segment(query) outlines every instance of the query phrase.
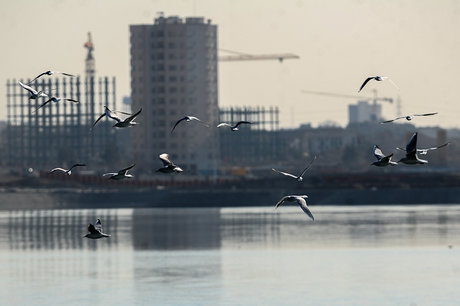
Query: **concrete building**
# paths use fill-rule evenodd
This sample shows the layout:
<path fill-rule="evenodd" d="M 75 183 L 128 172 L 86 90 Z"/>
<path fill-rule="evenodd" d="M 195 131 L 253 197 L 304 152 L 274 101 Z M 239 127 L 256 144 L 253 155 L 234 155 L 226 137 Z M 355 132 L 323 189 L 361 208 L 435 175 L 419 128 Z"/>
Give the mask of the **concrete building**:
<path fill-rule="evenodd" d="M 349 124 L 367 122 L 375 122 L 381 120 L 382 116 L 382 106 L 375 103 L 371 104 L 367 101 L 358 101 L 358 103 L 353 105 L 349 105 Z"/>
<path fill-rule="evenodd" d="M 177 120 L 187 115 L 195 116 L 213 125 L 219 120 L 217 81 L 217 26 L 201 17 L 188 17 L 184 19 L 176 16 L 166 17 L 160 16 L 154 20 L 154 25 L 130 25 L 131 59 L 131 88 L 132 110 L 144 109 L 138 119 L 139 125 L 132 129 L 134 154 L 137 163 L 145 169 L 154 170 L 161 165 L 157 155 L 167 152 L 174 161 L 190 173 L 209 175 L 215 172 L 218 166 L 219 149 L 218 134 L 215 128 L 208 128 L 195 122 L 183 122 L 171 133 L 172 128 Z"/>

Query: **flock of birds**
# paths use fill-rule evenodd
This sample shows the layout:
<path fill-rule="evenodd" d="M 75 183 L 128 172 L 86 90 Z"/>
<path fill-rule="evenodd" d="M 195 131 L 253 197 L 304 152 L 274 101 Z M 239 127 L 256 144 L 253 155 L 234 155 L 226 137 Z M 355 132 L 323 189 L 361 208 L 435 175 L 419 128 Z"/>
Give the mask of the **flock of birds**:
<path fill-rule="evenodd" d="M 49 98 L 34 111 L 37 111 L 51 102 L 58 103 L 62 101 L 67 101 L 75 103 L 80 102 L 72 98 L 49 95 L 43 91 L 30 87 L 35 81 L 44 76 L 50 76 L 56 74 L 61 74 L 68 77 L 75 77 L 75 75 L 67 73 L 49 70 L 38 75 L 28 84 L 18 83 L 21 87 L 29 92 L 29 99 L 36 99 L 49 97 Z M 395 148 L 406 152 L 406 156 L 398 161 L 409 165 L 418 164 L 426 164 L 428 161 L 420 159 L 417 154 L 425 155 L 430 151 L 445 147 L 448 143 L 435 147 L 420 149 L 417 148 L 417 133 L 414 133 L 405 148 Z M 105 106 L 104 113 L 100 115 L 90 128 L 90 132 L 102 118 L 106 117 L 116 122 L 112 127 L 121 128 L 127 128 L 136 125 L 135 118 L 142 112 L 142 108 L 133 114 L 112 110 Z M 275 208 L 277 208 L 285 202 L 296 202 L 309 218 L 314 219 L 314 217 L 306 203 L 307 195 L 287 195 L 282 198 L 276 203 Z M 377 160 L 371 164 L 380 167 L 384 167 L 388 165 L 395 166 L 399 163 L 392 160 L 393 154 L 385 155 L 377 144 L 373 151 Z M 170 159 L 167 153 L 159 154 L 159 158 L 164 165 L 156 171 L 163 173 L 180 173 L 184 170 L 173 163 Z M 89 223 L 88 232 L 84 237 L 92 239 L 111 237 L 103 232 L 101 220 L 97 219 L 95 225 Z M 127 172 L 135 166 L 135 164 L 116 172 L 106 173 L 102 176 L 115 180 L 119 180 L 134 177 Z M 309 170 L 316 158 L 315 156 L 304 169 L 298 175 L 289 173 L 272 168 L 273 171 L 282 175 L 293 178 L 301 183 L 305 174 Z M 210 128 L 209 124 L 194 116 L 188 115 L 176 121 L 171 130 L 171 135 L 177 126 L 183 122 L 195 122 Z M 227 127 L 233 132 L 238 131 L 240 125 L 253 123 L 247 121 L 239 121 L 233 125 L 225 122 L 219 123 L 216 128 Z M 399 89 L 394 82 L 387 77 L 381 76 L 373 76 L 365 79 L 358 91 L 359 93 L 371 80 L 380 81 L 389 80 L 395 87 Z M 438 113 L 425 113 L 399 117 L 381 122 L 381 124 L 389 123 L 401 119 L 405 119 L 409 121 L 418 116 L 431 116 Z M 83 167 L 87 164 L 76 163 L 68 169 L 60 168 L 55 168 L 49 171 L 49 173 L 60 172 L 71 176 L 71 170 L 77 167 Z M 118 114 L 129 116 L 122 120 Z"/>

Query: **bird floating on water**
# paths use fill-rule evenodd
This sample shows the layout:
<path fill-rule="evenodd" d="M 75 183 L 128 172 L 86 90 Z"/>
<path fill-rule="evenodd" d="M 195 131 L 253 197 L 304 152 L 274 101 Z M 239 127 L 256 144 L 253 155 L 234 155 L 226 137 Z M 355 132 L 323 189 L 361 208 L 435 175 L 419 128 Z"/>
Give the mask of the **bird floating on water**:
<path fill-rule="evenodd" d="M 80 102 L 74 99 L 68 98 L 62 98 L 54 96 L 52 96 L 52 97 L 38 107 L 34 112 L 39 110 L 41 108 L 46 105 L 50 102 L 60 103 L 58 102 L 62 101 L 67 101 L 75 103 L 79 103 Z"/>
<path fill-rule="evenodd" d="M 371 77 L 368 77 L 363 83 L 358 91 L 359 92 L 364 88 L 367 83 L 371 80 L 381 81 L 388 80 L 399 90 L 398 86 L 388 77 L 382 76 L 375 76 Z"/>
<path fill-rule="evenodd" d="M 391 158 L 393 156 L 393 152 L 389 155 L 385 156 L 382 151 L 378 145 L 374 145 L 374 155 L 377 159 L 378 160 L 374 162 L 371 164 L 380 167 L 382 167 L 390 165 L 393 166 L 397 165 L 397 162 L 392 161 Z"/>
<path fill-rule="evenodd" d="M 316 156 L 314 156 L 313 160 L 309 163 L 305 169 L 297 176 L 289 173 L 277 170 L 273 168 L 271 169 L 276 172 L 284 175 L 287 176 L 294 178 L 298 181 L 300 182 L 303 181 L 303 176 L 306 172 L 311 166 L 314 161 L 316 160 Z"/>
<path fill-rule="evenodd" d="M 84 237 L 91 239 L 97 239 L 107 237 L 107 238 L 112 236 L 104 233 L 103 232 L 101 221 L 100 219 L 97 219 L 95 225 L 91 224 L 89 224 L 88 228 L 89 234 L 86 234 Z"/>
<path fill-rule="evenodd" d="M 401 119 L 406 119 L 408 121 L 412 120 L 415 116 L 430 116 L 435 115 L 438 113 L 436 112 L 431 112 L 433 113 L 416 114 L 404 116 L 399 117 L 389 120 L 385 120 L 387 121 L 380 122 L 381 124 L 393 122 L 393 121 Z"/>
<path fill-rule="evenodd" d="M 279 200 L 279 202 L 275 204 L 275 209 L 285 202 L 297 202 L 302 210 L 314 221 L 314 217 L 307 205 L 306 200 L 309 197 L 305 195 L 287 195 L 289 196 L 285 196 Z"/>
<path fill-rule="evenodd" d="M 109 179 L 118 180 L 124 179 L 127 178 L 133 178 L 134 176 L 130 174 L 126 173 L 136 165 L 134 164 L 130 166 L 115 173 L 106 173 L 102 175 L 105 176 L 109 176 Z"/>
<path fill-rule="evenodd" d="M 120 128 L 125 128 L 133 126 L 137 124 L 137 123 L 133 121 L 140 113 L 141 113 L 142 109 L 141 107 L 140 110 L 123 120 L 118 121 L 113 127 Z"/>
<path fill-rule="evenodd" d="M 192 121 L 196 121 L 201 124 L 207 127 L 209 127 L 209 125 L 205 123 L 201 120 L 198 118 L 194 116 L 185 116 L 177 121 L 171 131 L 172 134 L 174 130 L 179 123 L 183 121 L 189 122 Z"/>
<path fill-rule="evenodd" d="M 50 174 L 58 171 L 61 172 L 65 173 L 67 175 L 71 175 L 71 170 L 76 167 L 79 167 L 86 166 L 86 164 L 80 164 L 78 163 L 73 165 L 68 169 L 59 168 L 55 168 L 49 171 L 48 174 Z"/>
<path fill-rule="evenodd" d="M 160 160 L 162 161 L 164 165 L 163 167 L 156 170 L 157 172 L 168 173 L 178 173 L 183 172 L 183 169 L 174 164 L 169 158 L 168 154 L 166 153 L 164 153 L 159 155 Z"/>
<path fill-rule="evenodd" d="M 244 124 L 252 124 L 251 122 L 247 121 L 241 121 L 237 122 L 233 127 L 231 124 L 227 123 L 221 123 L 217 125 L 217 129 L 218 128 L 226 126 L 224 127 L 231 127 L 229 128 L 233 131 L 235 131 L 239 130 L 238 127 L 239 125 Z"/>
<path fill-rule="evenodd" d="M 413 135 L 406 146 L 406 157 L 402 158 L 399 162 L 400 162 L 411 165 L 414 164 L 427 164 L 428 162 L 427 160 L 423 160 L 418 158 L 416 144 L 417 146 L 417 132 L 413 134 Z"/>
<path fill-rule="evenodd" d="M 27 85 L 26 85 L 19 81 L 20 86 L 24 89 L 28 91 L 31 95 L 30 94 L 29 99 L 37 99 L 41 97 L 48 97 L 48 94 L 47 94 L 43 91 L 42 90 L 38 91 L 35 89 Z"/>
<path fill-rule="evenodd" d="M 61 74 L 65 76 L 74 77 L 75 77 L 75 75 L 67 73 L 57 71 L 49 70 L 47 71 L 42 73 L 37 76 L 31 81 L 28 83 L 30 84 L 37 80 L 39 78 L 45 75 L 49 75 L 50 76 L 54 74 Z"/>

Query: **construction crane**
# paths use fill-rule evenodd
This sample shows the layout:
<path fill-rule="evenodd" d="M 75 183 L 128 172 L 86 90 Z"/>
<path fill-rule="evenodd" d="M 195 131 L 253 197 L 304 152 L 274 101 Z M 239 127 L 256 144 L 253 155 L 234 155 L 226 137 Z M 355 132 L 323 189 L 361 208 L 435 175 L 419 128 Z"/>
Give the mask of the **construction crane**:
<path fill-rule="evenodd" d="M 86 70 L 86 76 L 89 77 L 94 77 L 95 73 L 95 60 L 92 53 L 94 49 L 94 45 L 92 41 L 91 33 L 89 31 L 88 33 L 88 40 L 84 45 L 84 49 L 85 47 L 88 51 L 87 56 L 85 60 L 86 67 L 85 72 Z"/>
<path fill-rule="evenodd" d="M 240 61 L 263 60 L 274 60 L 272 59 L 279 60 L 281 64 L 285 59 L 297 59 L 301 58 L 297 55 L 291 53 L 271 54 L 251 54 L 235 51 L 224 49 L 218 49 L 221 51 L 229 53 L 230 53 L 234 54 L 232 55 L 219 56 L 218 60 L 221 61 Z"/>

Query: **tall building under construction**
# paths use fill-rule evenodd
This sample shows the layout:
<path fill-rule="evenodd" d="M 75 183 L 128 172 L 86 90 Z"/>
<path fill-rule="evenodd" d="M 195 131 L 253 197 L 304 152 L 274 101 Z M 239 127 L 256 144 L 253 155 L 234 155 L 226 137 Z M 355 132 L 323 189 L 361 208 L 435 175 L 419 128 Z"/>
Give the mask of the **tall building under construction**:
<path fill-rule="evenodd" d="M 131 131 L 133 136 L 133 148 L 137 163 L 152 171 L 161 165 L 157 155 L 167 152 L 171 159 L 192 174 L 210 175 L 217 169 L 219 157 L 219 134 L 214 127 L 219 118 L 217 76 L 217 26 L 201 17 L 192 17 L 182 18 L 174 16 L 169 17 L 159 16 L 152 25 L 130 25 L 131 59 L 131 85 L 132 111 L 142 108 L 142 122 Z M 176 121 L 187 115 L 195 116 L 212 126 L 207 127 L 194 121 L 190 122 L 183 121 L 171 132 Z"/>

